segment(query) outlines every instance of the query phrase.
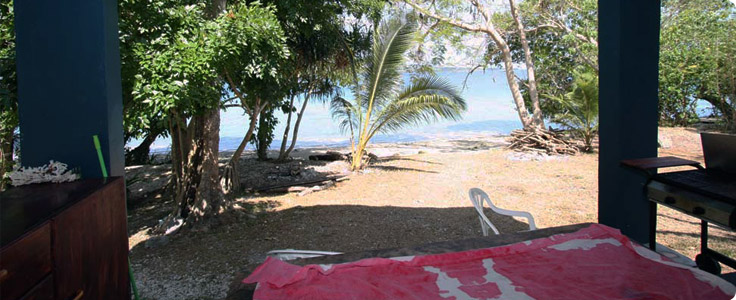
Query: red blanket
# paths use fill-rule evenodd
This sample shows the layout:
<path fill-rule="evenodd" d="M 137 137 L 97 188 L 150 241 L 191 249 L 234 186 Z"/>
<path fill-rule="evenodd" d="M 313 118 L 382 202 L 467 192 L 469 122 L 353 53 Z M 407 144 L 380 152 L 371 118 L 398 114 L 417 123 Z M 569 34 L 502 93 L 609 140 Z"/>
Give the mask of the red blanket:
<path fill-rule="evenodd" d="M 242 282 L 246 283 L 259 283 L 253 299 L 528 299 L 733 299 L 736 287 L 717 277 L 697 269 L 682 266 L 632 242 L 615 229 L 596 224 L 573 233 L 553 236 L 505 246 L 452 253 L 386 259 L 374 258 L 336 265 L 310 265 L 302 267 L 269 258 Z"/>

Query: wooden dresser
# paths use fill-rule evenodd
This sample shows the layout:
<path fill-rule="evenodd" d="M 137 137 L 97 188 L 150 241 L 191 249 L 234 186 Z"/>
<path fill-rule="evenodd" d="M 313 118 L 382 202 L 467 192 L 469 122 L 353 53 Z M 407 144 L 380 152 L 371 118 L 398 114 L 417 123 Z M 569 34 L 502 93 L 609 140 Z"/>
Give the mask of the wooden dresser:
<path fill-rule="evenodd" d="M 128 247 L 124 180 L 119 177 L 105 179 L 87 179 L 69 183 L 53 184 L 38 184 L 12 188 L 0 194 L 0 300 L 31 300 L 129 299 L 129 282 L 127 265 Z"/>

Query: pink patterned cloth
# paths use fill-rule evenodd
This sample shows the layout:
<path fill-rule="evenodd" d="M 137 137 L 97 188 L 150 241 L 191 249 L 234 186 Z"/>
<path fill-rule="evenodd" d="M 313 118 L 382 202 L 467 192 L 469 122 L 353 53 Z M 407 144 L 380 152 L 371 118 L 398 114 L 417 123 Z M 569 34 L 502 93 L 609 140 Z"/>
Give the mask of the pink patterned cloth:
<path fill-rule="evenodd" d="M 595 224 L 578 231 L 499 247 L 443 254 L 393 258 L 373 258 L 342 264 L 296 266 L 270 257 L 242 282 L 247 283 L 259 283 L 253 299 L 508 299 L 732 299 L 736 293 L 736 287 L 716 276 L 672 262 L 655 253 L 632 242 L 617 230 L 603 225 Z"/>

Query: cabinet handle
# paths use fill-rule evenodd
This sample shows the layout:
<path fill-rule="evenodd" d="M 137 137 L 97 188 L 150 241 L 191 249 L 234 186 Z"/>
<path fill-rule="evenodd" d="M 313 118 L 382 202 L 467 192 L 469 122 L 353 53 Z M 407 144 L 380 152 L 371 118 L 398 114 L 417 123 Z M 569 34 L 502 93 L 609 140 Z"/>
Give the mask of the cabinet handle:
<path fill-rule="evenodd" d="M 83 290 L 79 290 L 77 293 L 77 295 L 71 300 L 81 300 L 83 298 L 84 294 Z"/>
<path fill-rule="evenodd" d="M 0 270 L 0 283 L 4 281 L 5 281 L 5 280 L 8 276 L 9 272 L 7 271 L 9 270 L 4 269 Z"/>

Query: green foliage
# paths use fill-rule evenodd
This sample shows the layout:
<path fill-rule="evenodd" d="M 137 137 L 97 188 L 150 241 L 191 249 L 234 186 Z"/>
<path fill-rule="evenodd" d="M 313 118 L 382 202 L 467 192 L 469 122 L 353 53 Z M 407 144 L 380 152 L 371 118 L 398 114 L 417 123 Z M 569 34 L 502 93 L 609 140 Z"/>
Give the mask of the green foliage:
<path fill-rule="evenodd" d="M 536 77 L 535 86 L 540 93 L 559 96 L 569 91 L 572 83 L 572 73 L 577 70 L 597 70 L 597 0 L 527 0 L 517 2 L 519 8 L 518 15 L 522 24 L 530 50 Z M 471 27 L 485 25 L 484 11 L 490 14 L 490 22 L 510 49 L 511 59 L 515 64 L 526 65 L 526 59 L 517 25 L 509 9 L 508 2 L 443 0 L 433 1 L 406 1 L 405 2 L 423 3 L 430 10 L 438 11 L 449 19 L 461 20 Z M 435 25 L 435 19 L 420 16 L 418 20 L 427 28 L 428 36 L 434 47 L 449 45 L 457 51 L 464 52 L 476 50 L 471 48 L 466 35 L 473 34 L 467 30 L 445 24 Z M 504 68 L 506 56 L 503 51 L 503 45 L 499 45 L 489 38 L 481 50 L 485 51 L 484 55 L 471 63 L 477 64 L 472 70 L 496 67 Z M 563 109 L 559 103 L 540 96 L 539 102 L 540 112 L 544 117 L 550 117 Z M 534 115 L 534 108 L 529 91 L 529 81 L 517 77 L 527 112 Z M 433 61 L 443 62 L 445 50 L 440 47 L 439 51 L 426 55 Z M 420 64 L 419 71 L 427 69 Z M 474 8 L 475 4 L 485 9 Z"/>
<path fill-rule="evenodd" d="M 728 121 L 733 122 L 736 103 L 736 41 L 736 10 L 732 4 L 725 0 L 701 0 L 697 1 L 663 1 L 662 27 L 660 38 L 660 62 L 659 66 L 660 100 L 660 120 L 662 125 L 688 125 L 697 119 L 695 108 L 695 99 L 703 99 L 714 105 L 716 112 Z"/>
<path fill-rule="evenodd" d="M 248 88 L 247 98 L 272 95 L 277 78 L 280 62 L 288 56 L 282 31 L 272 7 L 266 7 L 256 2 L 252 4 L 241 3 L 230 5 L 227 12 L 214 19 L 208 16 L 206 6 L 208 1 L 186 1 L 162 0 L 155 1 L 133 0 L 122 0 L 120 4 L 120 34 L 126 137 L 139 137 L 151 131 L 155 127 L 167 127 L 172 112 L 187 117 L 220 106 L 220 98 L 226 94 L 224 75 L 226 70 L 237 86 Z"/>
<path fill-rule="evenodd" d="M 590 72 L 586 73 L 575 73 L 571 88 L 571 91 L 561 96 L 550 96 L 550 98 L 559 103 L 563 110 L 554 115 L 553 121 L 570 130 L 576 136 L 582 139 L 585 146 L 584 151 L 592 151 L 592 142 L 598 130 L 599 125 L 598 120 L 599 106 L 598 99 L 598 76 L 593 73 Z"/>
<path fill-rule="evenodd" d="M 15 132 L 19 124 L 18 113 L 17 84 L 15 57 L 15 35 L 14 26 L 13 1 L 4 1 L 0 3 L 0 190 L 3 190 L 9 181 L 5 176 L 6 172 L 11 170 L 13 165 L 13 151 L 18 150 L 17 139 Z"/>
<path fill-rule="evenodd" d="M 4 138 L 4 133 L 14 131 L 18 125 L 17 107 L 18 109 L 15 55 L 15 33 L 14 26 L 13 1 L 3 1 L 0 5 L 0 137 Z M 3 144 L 9 141 L 2 141 Z"/>
<path fill-rule="evenodd" d="M 280 69 L 289 55 L 289 50 L 285 44 L 286 38 L 279 22 L 275 15 L 275 8 L 270 6 L 265 8 L 260 6 L 255 5 L 237 4 L 230 6 L 227 13 L 217 20 L 217 33 L 221 36 L 216 46 L 216 73 L 223 74 L 227 79 L 228 84 L 232 84 L 243 93 L 246 100 L 254 103 L 259 99 L 266 100 L 283 98 L 286 94 L 281 85 L 283 75 Z M 245 103 L 245 104 L 253 107 L 253 103 Z M 227 85 L 232 90 L 233 86 Z"/>
<path fill-rule="evenodd" d="M 357 141 L 357 146 L 353 146 L 353 159 L 352 168 L 356 170 L 363 167 L 362 155 L 370 139 L 377 133 L 398 131 L 412 125 L 430 122 L 443 118 L 456 120 L 461 117 L 462 112 L 466 110 L 466 103 L 457 90 L 446 81 L 436 77 L 422 77 L 415 80 L 408 86 L 402 87 L 402 71 L 405 63 L 404 56 L 413 41 L 414 27 L 397 19 L 393 19 L 379 26 L 373 38 L 372 54 L 363 67 L 360 78 L 353 88 L 353 99 L 349 100 L 336 96 L 331 103 L 333 118 L 340 120 L 342 130 L 349 131 L 352 141 Z"/>
<path fill-rule="evenodd" d="M 538 90 L 547 96 L 560 97 L 572 89 L 574 73 L 597 73 L 598 61 L 597 57 L 598 51 L 597 43 L 593 43 L 597 38 L 597 2 L 593 0 L 557 0 L 551 1 L 534 0 L 520 2 L 521 15 L 525 24 L 528 29 L 527 36 L 533 55 Z M 518 36 L 513 29 L 514 24 L 508 21 L 503 23 L 506 31 L 512 34 L 509 44 L 515 62 L 520 63 L 524 60 L 522 49 Z M 548 97 L 540 97 L 540 104 L 545 117 L 551 117 L 565 110 L 560 103 Z M 490 48 L 487 52 L 487 58 L 494 63 L 501 62 L 496 49 Z M 530 103 L 527 85 L 522 85 L 521 89 L 528 106 Z"/>
<path fill-rule="evenodd" d="M 340 86 L 348 85 L 353 83 L 356 62 L 362 60 L 370 47 L 371 28 L 373 21 L 379 18 L 384 2 L 380 0 L 336 0 L 320 1 L 282 0 L 269 0 L 265 2 L 275 7 L 277 16 L 286 34 L 286 43 L 292 55 L 279 67 L 284 76 L 280 89 L 285 93 L 280 99 L 272 100 L 271 106 L 287 105 L 291 102 L 285 100 L 297 96 L 305 100 L 302 107 L 315 100 L 322 101 L 337 94 Z M 284 150 L 279 154 L 280 159 L 285 159 L 291 150 L 297 137 L 298 128 L 302 118 L 298 116 L 293 127 L 292 147 L 285 148 L 288 138 L 282 141 Z M 297 111 L 296 107 L 283 107 L 284 111 Z"/>
<path fill-rule="evenodd" d="M 697 120 L 695 101 L 702 98 L 715 106 L 715 113 L 731 124 L 736 116 L 736 80 L 732 74 L 736 74 L 736 16 L 733 4 L 726 0 L 663 0 L 660 46 L 660 100 L 659 105 L 660 125 L 688 125 Z M 559 101 L 548 101 L 555 97 L 561 97 L 573 88 L 573 73 L 597 72 L 597 3 L 593 0 L 564 0 L 542 1 L 521 1 L 522 16 L 529 31 L 527 36 L 534 54 L 538 89 L 550 97 L 541 101 L 542 109 L 549 118 L 565 110 Z M 512 34 L 510 44 L 516 62 L 523 62 L 520 44 L 508 21 L 498 23 Z M 488 56 L 491 63 L 499 61 L 497 49 L 489 47 Z M 528 102 L 528 94 L 522 85 L 523 91 Z M 498 19 L 508 18 L 500 15 Z"/>
<path fill-rule="evenodd" d="M 196 3 L 196 1 L 189 1 L 178 4 L 172 1 L 123 0 L 118 2 L 120 39 L 121 73 L 123 97 L 125 138 L 140 137 L 151 131 L 153 127 L 168 127 L 165 108 L 159 100 L 167 97 L 158 90 L 158 81 L 148 77 L 153 73 L 161 73 L 153 66 L 162 64 L 154 61 L 160 52 L 170 52 L 170 45 L 176 42 L 175 35 L 182 30 L 182 18 L 176 18 L 174 12 L 178 5 L 184 6 Z M 155 99 L 148 99 L 149 94 L 154 94 L 155 89 Z"/>

